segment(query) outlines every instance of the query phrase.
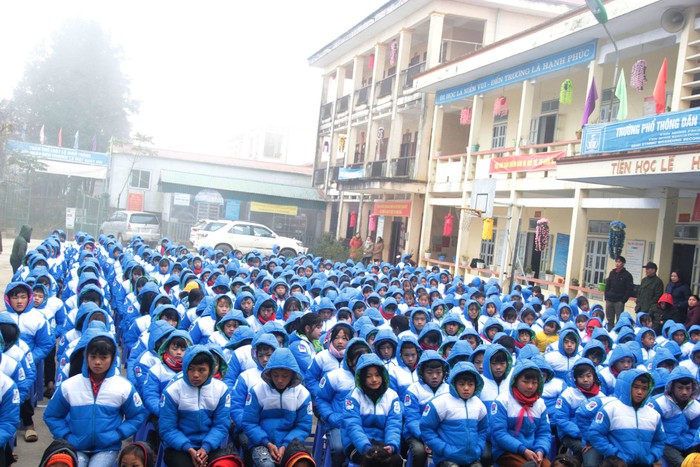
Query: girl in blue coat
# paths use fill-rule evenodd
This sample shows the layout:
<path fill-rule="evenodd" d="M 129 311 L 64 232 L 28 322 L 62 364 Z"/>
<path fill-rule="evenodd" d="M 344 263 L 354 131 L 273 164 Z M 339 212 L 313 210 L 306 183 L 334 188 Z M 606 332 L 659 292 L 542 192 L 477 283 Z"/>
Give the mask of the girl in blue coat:
<path fill-rule="evenodd" d="M 361 355 L 356 367 L 355 376 L 356 387 L 345 400 L 344 419 L 342 434 L 343 443 L 346 456 L 356 463 L 361 464 L 364 457 L 374 445 L 378 445 L 391 454 L 391 467 L 399 467 L 403 465 L 403 461 L 398 453 L 401 441 L 402 415 L 402 407 L 397 393 L 389 387 L 389 375 L 379 357 L 373 354 Z"/>
<path fill-rule="evenodd" d="M 249 390 L 242 418 L 242 427 L 249 439 L 249 445 L 253 447 L 252 457 L 255 465 L 261 467 L 273 467 L 280 463 L 287 447 L 295 439 L 303 442 L 310 434 L 313 420 L 313 410 L 309 392 L 302 384 L 303 377 L 290 350 L 285 348 L 280 348 L 274 351 L 262 374 L 262 380 Z"/>
<path fill-rule="evenodd" d="M 116 363 L 116 343 L 110 333 L 101 332 L 95 334 L 87 345 L 81 374 L 75 375 L 62 383 L 50 401 L 44 414 L 44 420 L 55 439 L 65 439 L 78 449 L 79 466 L 99 466 L 112 465 L 116 459 L 123 440 L 134 435 L 146 416 L 141 399 L 132 384 L 125 378 L 114 375 Z"/>
<path fill-rule="evenodd" d="M 479 398 L 474 396 L 478 395 L 483 387 L 483 380 L 472 363 L 458 362 L 452 370 L 448 382 L 450 391 L 437 396 L 426 405 L 420 420 L 420 429 L 423 439 L 432 451 L 433 461 L 437 464 L 447 462 L 463 465 L 471 465 L 479 462 L 485 446 L 488 433 L 488 420 L 486 408 Z"/>

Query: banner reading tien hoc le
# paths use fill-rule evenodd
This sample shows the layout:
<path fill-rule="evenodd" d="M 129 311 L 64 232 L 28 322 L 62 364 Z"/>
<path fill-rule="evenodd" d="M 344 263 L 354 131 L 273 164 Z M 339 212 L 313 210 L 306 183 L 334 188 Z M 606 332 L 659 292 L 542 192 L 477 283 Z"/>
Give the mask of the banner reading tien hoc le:
<path fill-rule="evenodd" d="M 554 152 L 550 152 L 525 155 L 509 156 L 491 159 L 490 164 L 490 173 L 507 173 L 516 172 L 537 171 L 556 170 L 556 159 L 566 155 L 566 151 L 558 151 Z"/>

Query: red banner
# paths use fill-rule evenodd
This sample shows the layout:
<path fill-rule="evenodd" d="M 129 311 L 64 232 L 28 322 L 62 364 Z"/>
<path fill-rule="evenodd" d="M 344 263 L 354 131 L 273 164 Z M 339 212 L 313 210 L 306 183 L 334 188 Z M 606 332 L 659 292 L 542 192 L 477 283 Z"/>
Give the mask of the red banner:
<path fill-rule="evenodd" d="M 692 220 L 694 222 L 700 222 L 700 193 L 697 193 L 693 209 Z"/>
<path fill-rule="evenodd" d="M 129 193 L 127 200 L 127 209 L 131 211 L 142 211 L 143 209 L 144 194 L 140 193 Z"/>
<path fill-rule="evenodd" d="M 409 217 L 411 210 L 411 201 L 406 201 L 404 202 L 375 202 L 373 214 L 378 216 L 397 217 Z"/>
<path fill-rule="evenodd" d="M 491 159 L 490 164 L 490 173 L 508 173 L 515 172 L 538 171 L 552 170 L 556 169 L 555 160 L 566 155 L 566 151 L 557 151 L 555 152 L 550 152 L 524 155 L 500 157 Z"/>

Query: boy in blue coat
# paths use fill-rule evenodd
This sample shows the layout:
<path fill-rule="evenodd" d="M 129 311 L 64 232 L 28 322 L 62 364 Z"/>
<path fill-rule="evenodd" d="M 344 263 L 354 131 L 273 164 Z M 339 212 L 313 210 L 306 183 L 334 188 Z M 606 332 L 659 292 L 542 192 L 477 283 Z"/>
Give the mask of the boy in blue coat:
<path fill-rule="evenodd" d="M 220 446 L 228 432 L 231 401 L 229 390 L 225 383 L 212 377 L 215 359 L 205 346 L 195 345 L 186 350 L 183 360 L 183 377 L 175 380 L 165 388 L 161 397 L 159 432 L 165 448 L 165 461 L 167 465 L 206 465 L 209 453 Z"/>
<path fill-rule="evenodd" d="M 573 327 L 566 327 L 559 333 L 558 349 L 545 353 L 545 359 L 551 366 L 554 372 L 555 377 L 565 380 L 569 372 L 580 357 L 578 354 L 578 350 L 580 342 L 580 337 L 578 331 Z"/>
<path fill-rule="evenodd" d="M 112 335 L 106 332 L 99 332 L 94 334 L 87 345 L 81 373 L 69 378 L 60 385 L 48 405 L 44 414 L 44 420 L 55 439 L 64 438 L 78 450 L 79 466 L 99 466 L 112 465 L 116 459 L 123 440 L 134 435 L 146 416 L 141 399 L 132 384 L 125 378 L 114 375 L 116 364 L 116 343 Z"/>
<path fill-rule="evenodd" d="M 13 439 L 19 421 L 20 403 L 20 397 L 18 388 L 11 378 L 0 371 L 0 465 L 5 465 L 6 459 L 12 459 L 12 447 L 10 443 Z M 5 358 L 10 357 L 3 357 L 3 345 L 0 345 L 0 362 Z"/>
<path fill-rule="evenodd" d="M 303 442 L 310 434 L 313 420 L 313 410 L 309 392 L 301 383 L 303 378 L 292 352 L 285 348 L 278 348 L 273 353 L 262 374 L 262 381 L 249 390 L 242 418 L 242 427 L 249 439 L 249 445 L 253 447 L 252 457 L 254 464 L 259 467 L 272 467 L 280 463 L 287 447 L 295 439 Z"/>
<path fill-rule="evenodd" d="M 509 382 L 509 377 L 513 367 L 512 358 L 511 354 L 502 346 L 498 344 L 492 344 L 486 348 L 483 359 L 483 369 L 482 373 L 484 380 L 484 385 L 479 395 L 479 397 L 488 408 L 492 401 L 500 394 L 508 392 Z"/>
<path fill-rule="evenodd" d="M 463 465 L 478 465 L 485 446 L 488 433 L 488 420 L 486 408 L 477 396 L 483 386 L 483 380 L 472 363 L 460 362 L 452 369 L 449 380 L 449 391 L 433 398 L 424 408 L 420 422 L 420 427 L 423 439 L 432 453 L 434 462 L 440 466 Z"/>
<path fill-rule="evenodd" d="M 652 402 L 654 407 L 661 416 L 663 427 L 667 437 L 663 456 L 669 466 L 679 467 L 687 455 L 695 451 L 697 440 L 695 435 L 700 427 L 700 402 L 696 401 L 700 393 L 700 388 L 698 382 L 687 368 L 679 366 L 672 371 L 667 382 L 665 393 L 654 398 Z"/>
<path fill-rule="evenodd" d="M 630 465 L 648 466 L 655 463 L 662 457 L 666 436 L 663 431 L 660 414 L 646 403 L 654 387 L 654 381 L 650 374 L 638 369 L 630 369 L 621 373 L 617 379 L 615 390 L 616 399 L 604 405 L 597 413 L 588 430 L 589 439 L 594 448 L 604 456 L 618 456 Z"/>
<path fill-rule="evenodd" d="M 541 397 L 543 391 L 544 381 L 543 375 L 534 362 L 527 360 L 519 360 L 512 373 L 508 392 L 503 392 L 491 403 L 489 421 L 491 429 L 490 433 L 494 460 L 502 467 L 517 467 L 528 465 L 549 466 L 549 462 L 545 457 L 551 446 L 551 431 L 545 404 Z"/>
<path fill-rule="evenodd" d="M 389 375 L 379 357 L 373 354 L 361 355 L 356 367 L 355 376 L 356 386 L 345 401 L 342 437 L 346 456 L 356 463 L 362 463 L 364 457 L 373 445 L 377 445 L 391 454 L 390 466 L 399 467 L 403 465 L 403 461 L 398 452 L 401 440 L 402 416 L 402 407 L 397 393 L 389 387 Z"/>
<path fill-rule="evenodd" d="M 413 454 L 413 462 L 417 465 L 424 465 L 428 454 L 422 440 L 420 425 L 421 415 L 427 403 L 436 396 L 449 392 L 449 387 L 444 381 L 449 370 L 449 366 L 439 353 L 433 350 L 425 350 L 422 355 L 417 367 L 417 371 L 420 381 L 410 385 L 406 391 L 404 398 L 404 422 L 403 437 Z"/>

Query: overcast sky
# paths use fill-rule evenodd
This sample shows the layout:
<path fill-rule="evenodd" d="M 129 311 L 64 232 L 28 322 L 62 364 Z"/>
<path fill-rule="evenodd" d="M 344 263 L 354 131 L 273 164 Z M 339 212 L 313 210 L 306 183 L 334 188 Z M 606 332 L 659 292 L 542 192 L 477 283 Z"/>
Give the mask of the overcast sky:
<path fill-rule="evenodd" d="M 75 17 L 98 20 L 112 36 L 113 42 L 123 48 L 125 60 L 123 67 L 131 82 L 132 96 L 141 102 L 140 114 L 132 119 L 132 129 L 153 136 L 157 147 L 223 155 L 230 137 L 246 128 L 266 124 L 307 130 L 313 144 L 320 101 L 320 71 L 308 66 L 307 58 L 383 4 L 386 0 L 304 0 L 296 3 L 282 0 L 258 1 L 220 0 L 203 2 L 150 0 L 145 1 L 125 0 L 118 2 L 25 0 L 6 3 L 3 7 L 3 24 L 0 30 L 0 99 L 10 97 L 37 45 L 46 41 L 65 20 Z"/>

